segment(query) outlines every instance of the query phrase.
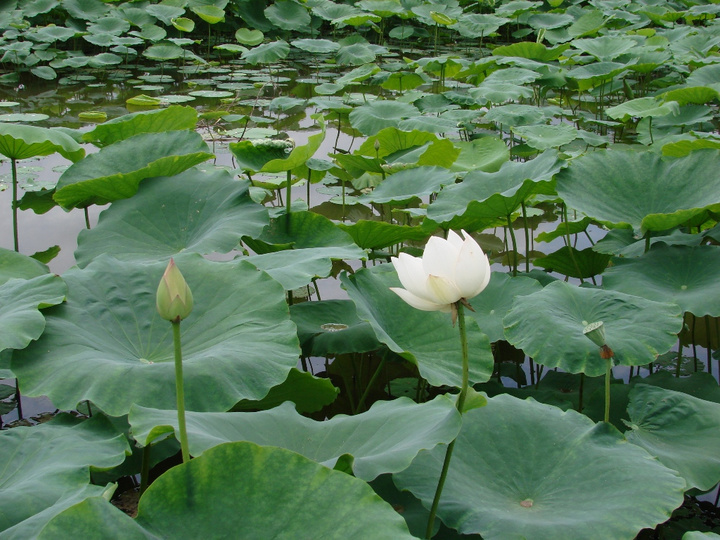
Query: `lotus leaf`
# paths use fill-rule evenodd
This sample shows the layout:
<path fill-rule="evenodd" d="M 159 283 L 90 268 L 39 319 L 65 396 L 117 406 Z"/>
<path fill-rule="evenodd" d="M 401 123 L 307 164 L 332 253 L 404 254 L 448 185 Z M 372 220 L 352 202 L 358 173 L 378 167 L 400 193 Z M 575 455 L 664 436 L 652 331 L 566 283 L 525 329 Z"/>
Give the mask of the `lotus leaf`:
<path fill-rule="evenodd" d="M 648 385 L 638 384 L 631 390 L 628 411 L 630 419 L 626 424 L 630 428 L 625 434 L 628 441 L 641 446 L 668 468 L 678 471 L 686 482 L 686 489 L 695 488 L 705 491 L 712 489 L 720 479 L 720 460 L 714 450 L 720 442 L 720 404 L 709 402 L 684 393 Z"/>
<path fill-rule="evenodd" d="M 311 420 L 297 413 L 290 402 L 275 409 L 253 413 L 188 413 L 188 436 L 191 454 L 196 457 L 209 449 L 225 442 L 248 441 L 267 446 L 286 448 L 331 468 L 337 466 L 337 462 L 347 456 L 351 457 L 352 471 L 356 477 L 369 481 L 384 473 L 400 471 L 407 467 L 420 450 L 432 448 L 438 444 L 450 442 L 460 429 L 461 420 L 451 398 L 440 395 L 432 401 L 419 405 L 407 398 L 399 398 L 390 402 L 377 402 L 367 412 L 351 416 L 339 415 L 322 422 Z M 173 411 L 164 411 L 135 407 L 130 415 L 133 434 L 142 445 L 152 444 L 158 438 L 177 431 L 177 418 Z"/>
<path fill-rule="evenodd" d="M 90 467 L 107 468 L 119 465 L 130 451 L 125 435 L 115 429 L 109 421 L 100 415 L 83 422 L 67 414 L 61 414 L 51 421 L 35 427 L 19 427 L 0 433 L 3 468 L 1 481 L 3 486 L 0 501 L 3 511 L 0 517 L 0 529 L 4 538 L 32 538 L 50 518 L 70 505 L 79 502 L 77 496 L 100 495 L 105 489 L 100 486 L 90 486 Z"/>
<path fill-rule="evenodd" d="M 588 324 L 600 321 L 604 323 L 607 344 L 614 353 L 614 362 L 621 365 L 644 365 L 654 361 L 658 355 L 667 352 L 677 341 L 677 333 L 683 328 L 679 308 L 674 304 L 656 302 L 639 297 L 612 291 L 579 287 L 560 281 L 555 281 L 538 292 L 517 298 L 504 321 L 506 339 L 514 346 L 521 349 L 537 362 L 548 367 L 558 367 L 572 373 L 582 372 L 591 377 L 605 374 L 605 361 L 600 358 L 599 349 L 582 332 Z"/>
<path fill-rule="evenodd" d="M 360 202 L 401 204 L 416 198 L 439 192 L 443 186 L 454 183 L 457 178 L 454 174 L 440 167 L 418 167 L 397 172 L 386 177 L 380 185 L 367 195 L 360 197 Z"/>
<path fill-rule="evenodd" d="M 579 157 L 557 177 L 557 192 L 569 206 L 595 219 L 621 227 L 632 227 L 636 234 L 642 235 L 649 231 L 665 231 L 685 222 L 707 210 L 720 211 L 720 177 L 717 166 L 720 150 L 699 150 L 684 158 L 665 158 L 652 152 L 638 152 L 623 150 L 600 150 Z"/>
<path fill-rule="evenodd" d="M 310 26 L 311 20 L 310 15 L 307 8 L 301 4 L 288 0 L 278 0 L 264 9 L 265 17 L 276 26 L 281 29 L 290 31 L 304 29 Z"/>
<path fill-rule="evenodd" d="M 279 40 L 272 42 L 263 44 L 256 47 L 243 54 L 243 58 L 249 63 L 254 65 L 259 63 L 261 64 L 272 63 L 285 58 L 289 54 L 290 48 L 289 44 L 283 40 Z"/>
<path fill-rule="evenodd" d="M 673 302 L 679 305 L 681 309 L 700 317 L 705 315 L 720 316 L 720 291 L 716 291 L 717 277 L 714 270 L 720 262 L 720 251 L 713 246 L 670 246 L 659 243 L 641 257 L 632 259 L 624 258 L 614 259 L 613 265 L 603 277 L 604 287 L 658 301 Z"/>
<path fill-rule="evenodd" d="M 245 259 L 268 273 L 277 280 L 289 291 L 307 285 L 314 277 L 327 277 L 332 270 L 332 259 L 366 259 L 366 254 L 355 245 L 349 235 L 337 227 L 325 217 L 309 212 L 294 212 L 289 216 L 283 215 L 271 221 L 270 225 L 259 238 L 261 244 L 251 242 L 249 238 L 244 239 L 257 253 L 264 247 L 268 251 Z M 262 243 L 278 244 L 278 246 L 266 248 Z M 289 234 L 287 220 L 290 219 Z"/>
<path fill-rule="evenodd" d="M 603 423 L 596 424 L 579 413 L 505 395 L 489 398 L 486 407 L 465 413 L 437 514 L 446 524 L 464 534 L 481 534 L 484 539 L 531 538 L 535 540 L 594 540 L 598 538 L 633 538 L 642 529 L 665 521 L 682 502 L 684 481 L 637 446 L 629 444 L 614 428 Z M 421 452 L 409 468 L 393 477 L 398 488 L 409 490 L 427 506 L 431 504 L 445 449 L 440 446 L 429 452 Z"/>
<path fill-rule="evenodd" d="M 220 170 L 204 173 L 194 168 L 175 176 L 159 178 L 140 185 L 138 197 L 117 201 L 101 214 L 97 226 L 90 230 L 81 231 L 75 256 L 78 265 L 85 266 L 95 257 L 107 252 L 107 246 L 113 245 L 113 255 L 118 259 L 150 262 L 185 252 L 208 254 L 215 252 L 226 253 L 238 247 L 242 236 L 258 236 L 268 221 L 267 210 L 251 200 L 248 192 L 249 182 L 234 180 L 227 171 Z"/>
<path fill-rule="evenodd" d="M 401 285 L 394 270 L 388 264 L 368 269 L 362 269 L 351 276 L 343 275 L 341 281 L 350 298 L 356 305 L 359 317 L 369 322 L 379 341 L 417 366 L 420 374 L 433 386 L 449 385 L 459 387 L 461 383 L 461 355 L 459 333 L 452 327 L 449 315 L 438 312 L 424 312 L 411 307 L 393 293 L 388 287 Z M 474 320 L 467 320 L 470 357 L 470 383 L 486 381 L 492 373 L 493 361 L 488 339 L 477 327 Z"/>
<path fill-rule="evenodd" d="M 48 269 L 46 265 L 32 258 L 12 250 L 0 248 L 0 285 L 13 278 L 31 279 L 48 273 Z"/>
<path fill-rule="evenodd" d="M 366 483 L 342 472 L 331 470 L 295 453 L 280 448 L 262 447 L 244 441 L 217 446 L 186 464 L 174 468 L 163 475 L 150 486 L 139 504 L 137 517 L 135 521 L 99 498 L 90 498 L 61 514 L 45 527 L 41 540 L 75 538 L 75 531 L 82 530 L 87 538 L 102 537 L 111 525 L 113 532 L 124 539 L 141 540 L 172 537 L 181 540 L 203 538 L 236 538 L 240 540 L 263 538 L 342 538 L 348 540 L 412 540 L 404 521 L 391 506 L 380 499 Z M 307 504 L 328 510 L 320 516 L 307 511 Z M 195 497 L 184 496 L 191 488 Z"/>
<path fill-rule="evenodd" d="M 41 338 L 12 359 L 26 395 L 46 395 L 60 408 L 73 409 L 80 400 L 89 399 L 110 415 L 119 416 L 127 413 L 132 403 L 150 407 L 175 408 L 174 381 L 174 349 L 170 325 L 157 314 L 155 303 L 156 289 L 167 262 L 146 263 L 124 262 L 105 255 L 94 259 L 85 269 L 73 268 L 63 275 L 68 287 L 67 302 L 46 311 L 46 329 Z M 207 261 L 198 255 L 189 254 L 175 258 L 193 293 L 195 306 L 191 316 L 183 322 L 182 334 L 185 378 L 185 397 L 188 410 L 225 411 L 240 399 L 261 399 L 272 388 L 285 380 L 290 369 L 296 365 L 300 353 L 294 325 L 289 318 L 283 289 L 267 275 L 243 261 L 219 263 Z"/>
<path fill-rule="evenodd" d="M 360 320 L 357 315 L 355 306 L 350 300 L 325 300 L 316 302 L 305 302 L 291 306 L 290 310 L 292 321 L 298 326 L 298 335 L 304 356 L 325 356 L 357 352 L 359 353 L 372 351 L 381 348 L 369 323 Z"/>
<path fill-rule="evenodd" d="M 356 108 L 350 114 L 350 121 L 354 128 L 358 129 L 362 133 L 366 135 L 375 135 L 383 129 L 390 127 L 397 127 L 400 121 L 404 119 L 416 116 L 420 114 L 417 108 L 410 104 L 394 101 L 375 101 Z"/>
<path fill-rule="evenodd" d="M 166 131 L 195 129 L 197 122 L 197 113 L 194 108 L 185 106 L 173 105 L 166 108 L 154 111 L 146 111 L 124 115 L 110 120 L 99 125 L 83 135 L 83 140 L 99 146 L 106 146 L 118 141 L 127 139 L 141 133 L 157 133 Z"/>
<path fill-rule="evenodd" d="M 64 157 L 72 161 L 79 161 L 85 154 L 85 150 L 72 138 L 60 130 L 31 126 L 0 123 L 0 154 L 15 160 L 20 160 L 38 156 L 43 156 L 58 152 Z"/>
<path fill-rule="evenodd" d="M 264 35 L 262 31 L 256 29 L 252 30 L 245 28 L 239 28 L 235 33 L 235 37 L 238 42 L 244 45 L 250 46 L 254 46 L 258 45 L 264 41 Z"/>
<path fill-rule="evenodd" d="M 212 157 L 206 144 L 198 133 L 187 131 L 169 131 L 160 133 L 142 133 L 108 146 L 72 166 L 65 171 L 58 182 L 54 198 L 57 203 L 66 208 L 99 204 L 130 197 L 136 193 L 139 183 L 146 178 L 158 176 L 171 176 L 179 173 Z"/>
<path fill-rule="evenodd" d="M 45 328 L 45 319 L 38 310 L 59 304 L 64 301 L 67 289 L 62 279 L 54 274 L 46 274 L 28 279 L 10 279 L 0 286 L 0 351 L 7 348 L 21 349 L 40 336 Z"/>

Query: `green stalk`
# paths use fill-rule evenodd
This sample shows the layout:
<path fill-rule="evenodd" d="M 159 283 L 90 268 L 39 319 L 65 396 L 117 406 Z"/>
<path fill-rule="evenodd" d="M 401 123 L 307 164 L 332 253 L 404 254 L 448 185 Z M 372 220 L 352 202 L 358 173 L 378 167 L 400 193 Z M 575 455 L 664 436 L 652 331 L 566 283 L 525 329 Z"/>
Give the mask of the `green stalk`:
<path fill-rule="evenodd" d="M 509 230 L 511 238 L 513 249 L 513 263 L 512 265 L 513 277 L 517 276 L 518 260 L 518 253 L 517 244 L 510 213 L 507 216 L 507 226 Z"/>
<path fill-rule="evenodd" d="M 289 169 L 287 172 L 286 201 L 286 212 L 287 216 L 286 225 L 286 232 L 290 232 L 290 223 L 291 201 L 291 172 Z"/>
<path fill-rule="evenodd" d="M 14 250 L 19 253 L 18 229 L 17 212 L 17 175 L 16 160 L 11 158 L 12 182 L 12 212 L 13 228 Z"/>
<path fill-rule="evenodd" d="M 612 372 L 611 368 L 612 364 L 611 357 L 606 359 L 606 368 L 605 391 L 605 397 L 604 420 L 605 423 L 609 423 L 610 405 L 610 383 Z"/>
<path fill-rule="evenodd" d="M 385 363 L 385 357 L 383 356 L 378 365 L 375 371 L 371 377 L 365 389 L 358 402 L 357 407 L 357 412 L 361 411 L 364 406 L 366 400 L 371 388 L 377 379 L 380 374 L 383 367 Z"/>
<path fill-rule="evenodd" d="M 456 408 L 462 415 L 469 385 L 469 366 L 468 347 L 463 304 L 460 302 L 456 302 L 455 306 L 457 310 L 458 324 L 460 334 L 462 358 L 462 384 L 460 393 L 456 402 Z M 456 438 L 447 447 L 446 453 L 431 509 L 426 532 L 426 540 L 432 538 L 435 517 L 446 478 L 455 444 Z"/>
<path fill-rule="evenodd" d="M 173 330 L 173 336 L 175 355 L 176 396 L 181 448 L 183 463 L 187 463 L 190 459 L 187 432 L 185 418 L 185 410 L 183 381 L 182 358 L 180 331 L 180 320 L 171 322 Z"/>

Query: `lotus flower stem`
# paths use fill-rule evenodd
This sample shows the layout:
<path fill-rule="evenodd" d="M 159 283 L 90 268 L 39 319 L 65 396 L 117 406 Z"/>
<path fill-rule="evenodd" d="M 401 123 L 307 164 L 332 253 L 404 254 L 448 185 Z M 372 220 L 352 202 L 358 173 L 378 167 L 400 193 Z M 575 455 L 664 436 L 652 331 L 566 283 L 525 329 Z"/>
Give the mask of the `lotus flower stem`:
<path fill-rule="evenodd" d="M 512 263 L 513 277 L 517 276 L 518 258 L 517 242 L 510 214 L 507 214 L 507 227 L 510 233 L 513 249 L 513 258 Z"/>
<path fill-rule="evenodd" d="M 461 342 L 462 364 L 462 383 L 460 393 L 456 402 L 456 408 L 462 415 L 469 385 L 469 361 L 467 337 L 463 304 L 459 301 L 454 304 L 457 311 L 457 319 Z M 440 476 L 431 508 L 426 531 L 426 540 L 432 538 L 434 522 L 450 463 L 456 440 L 455 438 L 448 446 L 446 452 Z"/>
<path fill-rule="evenodd" d="M 15 159 L 11 159 L 12 183 L 12 211 L 13 229 L 14 249 L 17 253 L 19 250 L 18 230 L 17 211 L 17 168 Z"/>
<path fill-rule="evenodd" d="M 173 336 L 175 355 L 176 398 L 181 448 L 183 463 L 187 463 L 190 459 L 186 426 L 183 379 L 182 356 L 180 330 L 180 320 L 171 322 L 173 331 Z"/>
<path fill-rule="evenodd" d="M 291 172 L 289 169 L 287 172 L 286 201 L 286 232 L 290 232 L 290 226 L 291 226 L 290 222 L 291 202 Z"/>
<path fill-rule="evenodd" d="M 526 207 L 524 201 L 521 205 L 522 212 L 524 225 L 524 229 L 526 248 L 526 252 L 525 269 L 526 273 L 530 272 L 529 262 L 530 258 L 530 248 L 531 250 L 530 242 L 530 238 L 528 226 L 527 216 L 527 212 Z"/>

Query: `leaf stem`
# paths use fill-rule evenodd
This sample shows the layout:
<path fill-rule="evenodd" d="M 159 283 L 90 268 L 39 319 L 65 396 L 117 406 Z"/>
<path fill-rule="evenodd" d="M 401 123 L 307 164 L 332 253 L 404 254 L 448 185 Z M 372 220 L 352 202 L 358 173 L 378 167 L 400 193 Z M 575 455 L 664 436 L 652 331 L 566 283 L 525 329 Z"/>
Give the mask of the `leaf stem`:
<path fill-rule="evenodd" d="M 183 463 L 187 463 L 190 459 L 186 426 L 183 379 L 182 358 L 180 331 L 180 321 L 171 321 L 173 332 L 173 336 L 175 355 L 176 396 L 177 400 L 178 423 L 180 434 L 180 440 Z"/>
<path fill-rule="evenodd" d="M 11 158 L 12 182 L 12 211 L 13 229 L 14 249 L 17 253 L 19 250 L 18 230 L 17 209 L 17 173 L 16 160 Z"/>
<path fill-rule="evenodd" d="M 460 393 L 456 402 L 456 408 L 462 415 L 469 385 L 469 363 L 467 338 L 463 303 L 456 301 L 455 306 L 457 310 L 457 317 L 461 343 L 462 361 L 462 384 Z M 435 518 L 439 504 L 440 499 L 446 479 L 449 466 L 457 437 L 448 445 L 446 452 L 440 476 L 431 508 L 426 531 L 426 540 L 432 539 Z"/>

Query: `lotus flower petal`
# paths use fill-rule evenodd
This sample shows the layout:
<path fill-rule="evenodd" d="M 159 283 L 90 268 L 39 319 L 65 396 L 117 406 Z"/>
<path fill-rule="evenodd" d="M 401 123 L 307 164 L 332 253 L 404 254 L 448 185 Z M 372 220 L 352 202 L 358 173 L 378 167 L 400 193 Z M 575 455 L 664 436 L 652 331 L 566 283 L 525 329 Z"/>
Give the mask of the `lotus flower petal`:
<path fill-rule="evenodd" d="M 415 308 L 424 311 L 435 311 L 450 312 L 452 307 L 448 304 L 439 304 L 431 302 L 419 297 L 404 289 L 395 287 L 391 287 L 390 289 L 403 299 L 406 303 Z"/>
<path fill-rule="evenodd" d="M 440 276 L 430 275 L 427 280 L 429 289 L 434 295 L 438 303 L 445 304 L 450 304 L 458 301 L 463 297 L 460 291 L 454 282 L 451 280 Z"/>
<path fill-rule="evenodd" d="M 431 237 L 428 241 L 422 258 L 424 271 L 429 275 L 433 275 L 450 279 L 454 279 L 459 249 L 449 242 L 439 237 Z"/>
<path fill-rule="evenodd" d="M 474 297 L 486 287 L 490 278 L 490 266 L 487 257 L 474 239 L 463 231 L 465 236 L 465 240 L 460 250 L 457 262 L 455 276 L 455 282 L 463 297 L 468 299 Z"/>
<path fill-rule="evenodd" d="M 400 253 L 398 257 L 391 259 L 403 287 L 417 297 L 424 299 L 429 302 L 436 303 L 436 296 L 428 289 L 427 278 L 427 274 L 424 272 L 422 260 L 418 257 L 414 257 L 404 253 Z"/>

